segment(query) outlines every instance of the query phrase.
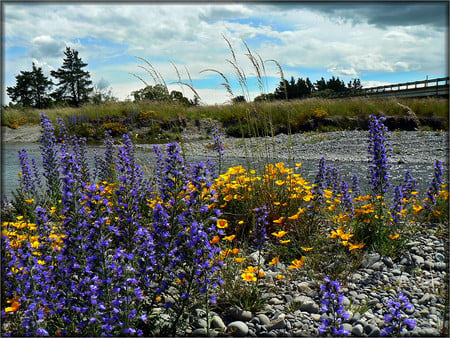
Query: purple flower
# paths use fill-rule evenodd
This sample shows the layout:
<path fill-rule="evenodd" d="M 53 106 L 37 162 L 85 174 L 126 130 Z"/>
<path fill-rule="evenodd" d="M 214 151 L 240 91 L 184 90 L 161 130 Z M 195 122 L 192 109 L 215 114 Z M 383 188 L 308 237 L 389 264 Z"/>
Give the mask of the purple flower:
<path fill-rule="evenodd" d="M 390 185 L 389 180 L 389 170 L 391 166 L 389 163 L 389 155 L 392 151 L 388 140 L 389 136 L 387 127 L 382 122 L 386 119 L 382 117 L 378 118 L 371 115 L 369 119 L 368 152 L 369 156 L 369 162 L 368 179 L 372 190 L 375 195 L 382 196 L 386 193 Z"/>
<path fill-rule="evenodd" d="M 320 334 L 329 334 L 335 336 L 348 335 L 349 331 L 344 329 L 341 321 L 349 319 L 349 314 L 344 311 L 342 303 L 344 297 L 341 293 L 340 295 L 341 287 L 337 280 L 331 281 L 327 275 L 324 279 L 324 284 L 321 284 L 320 288 L 323 294 L 321 301 L 322 305 L 321 309 L 326 317 L 322 317 L 322 326 L 318 329 Z"/>
<path fill-rule="evenodd" d="M 386 325 L 381 332 L 381 336 L 398 336 L 403 329 L 411 331 L 415 328 L 415 320 L 406 318 L 404 314 L 404 310 L 412 310 L 412 304 L 408 300 L 407 296 L 400 292 L 398 296 L 398 301 L 393 301 L 391 300 L 387 302 L 388 309 L 388 313 L 384 315 L 385 323 Z"/>

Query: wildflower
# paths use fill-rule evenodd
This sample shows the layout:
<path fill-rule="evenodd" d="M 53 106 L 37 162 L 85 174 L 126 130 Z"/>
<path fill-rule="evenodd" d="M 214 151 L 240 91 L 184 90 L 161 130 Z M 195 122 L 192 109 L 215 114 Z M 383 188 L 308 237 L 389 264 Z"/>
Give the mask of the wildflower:
<path fill-rule="evenodd" d="M 236 262 L 241 263 L 247 259 L 245 257 L 243 258 L 236 257 L 234 258 Z"/>
<path fill-rule="evenodd" d="M 245 272 L 241 274 L 241 276 L 243 280 L 248 282 L 257 281 L 257 278 L 254 273 L 247 272 L 246 274 Z"/>
<path fill-rule="evenodd" d="M 271 234 L 278 238 L 281 238 L 289 232 L 284 231 L 280 230 L 282 231 L 271 233 Z"/>
<path fill-rule="evenodd" d="M 272 265 L 277 264 L 279 261 L 279 257 L 275 257 L 267 264 Z"/>
<path fill-rule="evenodd" d="M 397 233 L 393 235 L 388 235 L 389 238 L 393 240 L 394 240 L 398 239 L 400 235 Z"/>
<path fill-rule="evenodd" d="M 408 300 L 406 296 L 402 293 L 399 292 L 398 301 L 394 301 L 390 300 L 386 303 L 389 307 L 389 311 L 384 317 L 386 326 L 381 332 L 381 336 L 399 336 L 400 332 L 404 329 L 408 331 L 414 330 L 415 326 L 415 320 L 411 319 L 405 318 L 402 312 L 406 310 L 412 310 L 413 306 Z"/>
<path fill-rule="evenodd" d="M 386 119 L 382 117 L 378 118 L 371 115 L 369 118 L 369 135 L 368 139 L 369 167 L 368 178 L 373 192 L 377 195 L 384 195 L 390 185 L 389 180 L 389 173 L 390 165 L 388 165 L 390 151 L 387 150 L 390 145 L 387 139 L 389 136 L 387 127 L 382 122 Z"/>
<path fill-rule="evenodd" d="M 228 223 L 227 220 L 222 219 L 218 219 L 217 222 L 217 226 L 219 229 L 223 229 L 228 227 Z"/>
<path fill-rule="evenodd" d="M 279 219 L 273 221 L 273 223 L 281 224 L 283 222 L 284 218 L 285 217 L 282 217 L 278 218 Z"/>
<path fill-rule="evenodd" d="M 364 243 L 356 244 L 349 243 L 349 251 L 352 251 L 356 249 L 360 249 L 364 247 L 365 245 Z"/>
<path fill-rule="evenodd" d="M 18 310 L 20 303 L 19 305 L 19 301 L 18 303 L 20 297 L 18 296 L 15 297 L 7 301 L 11 306 L 5 308 L 5 312 L 16 312 Z"/>
<path fill-rule="evenodd" d="M 443 173 L 442 168 L 442 164 L 440 161 L 436 161 L 434 165 L 434 175 L 430 184 L 427 190 L 427 197 L 425 202 L 424 209 L 428 209 L 431 210 L 433 209 L 432 205 L 436 204 L 436 196 L 439 196 L 440 191 L 440 187 L 442 183 L 442 177 Z"/>
<path fill-rule="evenodd" d="M 302 267 L 304 263 L 305 257 L 306 256 L 302 256 L 301 259 L 296 259 L 292 261 L 292 265 L 289 266 L 288 269 L 296 269 Z"/>
<path fill-rule="evenodd" d="M 301 249 L 307 252 L 313 249 L 312 247 L 301 247 Z"/>
<path fill-rule="evenodd" d="M 230 242 L 234 240 L 235 239 L 235 235 L 229 235 L 231 236 L 226 236 L 221 239 L 223 240 L 230 241 Z"/>
<path fill-rule="evenodd" d="M 322 317 L 322 326 L 318 329 L 320 334 L 336 336 L 343 335 L 348 335 L 349 331 L 344 329 L 341 322 L 349 318 L 349 314 L 345 312 L 342 305 L 343 295 L 338 293 L 342 292 L 338 280 L 332 281 L 327 277 L 324 278 L 325 283 L 320 286 L 323 296 L 321 301 L 322 305 L 322 311 L 326 316 Z"/>
<path fill-rule="evenodd" d="M 216 242 L 220 241 L 220 237 L 216 235 L 211 241 L 210 239 L 210 243 L 213 244 L 218 243 Z"/>
<path fill-rule="evenodd" d="M 279 243 L 286 244 L 290 242 L 292 241 L 289 239 L 287 240 L 278 240 L 281 242 Z"/>
<path fill-rule="evenodd" d="M 279 280 L 280 280 L 285 278 L 286 277 L 280 274 L 278 274 L 274 277 Z"/>

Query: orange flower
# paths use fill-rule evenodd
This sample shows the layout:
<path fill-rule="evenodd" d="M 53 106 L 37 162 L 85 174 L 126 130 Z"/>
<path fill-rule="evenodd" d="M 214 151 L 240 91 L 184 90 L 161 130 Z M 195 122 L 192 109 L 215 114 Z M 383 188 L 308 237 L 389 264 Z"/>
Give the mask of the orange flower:
<path fill-rule="evenodd" d="M 314 248 L 310 247 L 301 247 L 301 249 L 307 252 L 308 251 L 312 250 Z"/>
<path fill-rule="evenodd" d="M 230 242 L 234 240 L 235 236 L 236 235 L 229 235 L 231 236 L 227 236 L 223 237 L 222 241 L 223 240 L 225 240 L 230 241 Z"/>
<path fill-rule="evenodd" d="M 217 227 L 221 229 L 227 228 L 228 227 L 228 223 L 227 220 L 223 219 L 218 219 L 217 222 Z"/>
<path fill-rule="evenodd" d="M 397 233 L 393 235 L 388 235 L 389 238 L 393 240 L 394 240 L 398 239 L 400 235 Z"/>
<path fill-rule="evenodd" d="M 18 310 L 19 306 L 20 305 L 18 301 L 20 297 L 19 296 L 15 296 L 15 297 L 7 301 L 7 302 L 11 304 L 11 306 L 5 308 L 5 312 L 16 312 Z"/>
<path fill-rule="evenodd" d="M 246 260 L 246 258 L 243 258 L 235 257 L 234 260 L 235 258 L 236 262 L 240 263 Z"/>
<path fill-rule="evenodd" d="M 272 265 L 277 264 L 279 261 L 279 257 L 275 257 L 267 264 Z"/>
<path fill-rule="evenodd" d="M 290 239 L 288 240 L 280 240 L 279 239 L 280 243 L 285 244 L 289 243 L 291 240 Z"/>
<path fill-rule="evenodd" d="M 245 272 L 241 274 L 242 279 L 245 281 L 249 282 L 253 281 L 257 281 L 257 278 L 254 273 L 245 273 Z"/>
<path fill-rule="evenodd" d="M 351 251 L 355 249 L 360 249 L 364 247 L 365 245 L 364 243 L 356 244 L 354 244 L 350 243 L 349 246 L 349 250 Z"/>
<path fill-rule="evenodd" d="M 213 244 L 217 243 L 220 239 L 220 237 L 216 235 L 210 242 L 212 244 Z"/>
<path fill-rule="evenodd" d="M 282 238 L 283 236 L 287 234 L 287 232 L 285 231 L 278 231 L 280 232 L 276 233 L 275 232 L 271 234 L 278 238 Z"/>
<path fill-rule="evenodd" d="M 245 273 L 254 273 L 258 271 L 258 267 L 248 266 L 247 268 L 242 271 Z"/>
<path fill-rule="evenodd" d="M 283 279 L 286 277 L 280 274 L 278 274 L 274 277 L 277 278 L 279 280 Z"/>
<path fill-rule="evenodd" d="M 301 259 L 296 259 L 293 261 L 292 262 L 293 265 L 291 265 L 287 268 L 290 269 L 296 269 L 302 267 L 303 264 L 305 259 L 305 255 L 304 257 L 303 255 Z"/>
<path fill-rule="evenodd" d="M 281 224 L 283 222 L 284 218 L 285 217 L 281 217 L 278 219 L 273 221 L 273 223 Z"/>
<path fill-rule="evenodd" d="M 342 240 L 347 240 L 351 238 L 352 236 L 353 238 L 353 234 L 348 233 L 344 233 L 346 234 L 343 234 L 340 236 Z"/>

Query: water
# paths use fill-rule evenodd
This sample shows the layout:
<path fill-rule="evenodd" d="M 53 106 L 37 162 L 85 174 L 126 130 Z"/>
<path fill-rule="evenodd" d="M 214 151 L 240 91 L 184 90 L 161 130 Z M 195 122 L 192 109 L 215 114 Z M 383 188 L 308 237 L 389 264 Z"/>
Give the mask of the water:
<path fill-rule="evenodd" d="M 41 152 L 37 143 L 26 144 L 22 143 L 20 144 L 4 144 L 2 148 L 2 192 L 1 190 L 2 199 L 6 196 L 9 200 L 12 196 L 11 191 L 13 191 L 19 186 L 18 175 L 20 169 L 19 160 L 17 155 L 19 150 L 26 149 L 30 158 L 35 158 L 42 173 L 42 167 Z M 402 181 L 405 170 L 410 170 L 413 176 L 419 183 L 418 188 L 421 193 L 420 197 L 425 197 L 425 192 L 433 175 L 433 162 L 428 164 L 418 163 L 398 164 L 394 164 L 391 170 L 391 179 L 392 185 L 397 185 Z M 326 165 L 332 166 L 339 169 L 341 177 L 351 185 L 351 178 L 354 173 L 359 175 L 361 188 L 364 188 L 366 181 L 367 169 L 368 165 L 364 158 L 360 162 L 338 161 L 326 161 Z M 152 150 L 136 148 L 136 156 L 140 161 L 141 165 L 146 169 L 143 171 L 150 175 L 155 162 L 154 157 L 154 153 Z M 300 159 L 303 167 L 295 172 L 300 173 L 308 181 L 313 182 L 316 174 L 319 160 Z M 264 164 L 255 160 L 249 161 L 244 158 L 226 158 L 223 164 L 224 170 L 230 166 L 241 165 L 248 169 L 247 163 L 251 163 L 252 168 L 261 168 Z M 90 163 L 93 163 L 93 148 L 97 149 L 101 155 L 104 148 L 100 146 L 88 146 Z M 204 161 L 208 159 L 203 156 L 198 156 L 194 155 L 186 156 L 188 162 Z M 292 168 L 295 168 L 294 163 L 286 163 Z M 447 164 L 443 163 L 444 169 L 447 170 Z"/>

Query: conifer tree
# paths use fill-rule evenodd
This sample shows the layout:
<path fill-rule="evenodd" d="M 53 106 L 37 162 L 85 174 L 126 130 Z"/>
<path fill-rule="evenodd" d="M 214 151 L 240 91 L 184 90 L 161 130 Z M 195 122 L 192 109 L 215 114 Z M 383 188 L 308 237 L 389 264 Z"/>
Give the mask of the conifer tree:
<path fill-rule="evenodd" d="M 7 93 L 13 102 L 19 103 L 26 106 L 37 108 L 44 108 L 48 107 L 51 101 L 48 92 L 53 83 L 43 73 L 41 67 L 38 67 L 32 62 L 32 71 L 21 71 L 19 75 L 16 76 L 16 86 L 12 87 L 7 87 Z"/>
<path fill-rule="evenodd" d="M 78 55 L 78 51 L 73 50 L 69 47 L 66 47 L 64 60 L 63 61 L 63 65 L 58 70 L 50 72 L 52 76 L 59 80 L 58 85 L 57 83 L 58 88 L 52 95 L 56 101 L 64 101 L 73 106 L 79 107 L 82 103 L 89 101 L 89 93 L 94 89 L 90 86 L 92 83 L 89 72 L 82 69 L 88 64 L 83 62 Z"/>

